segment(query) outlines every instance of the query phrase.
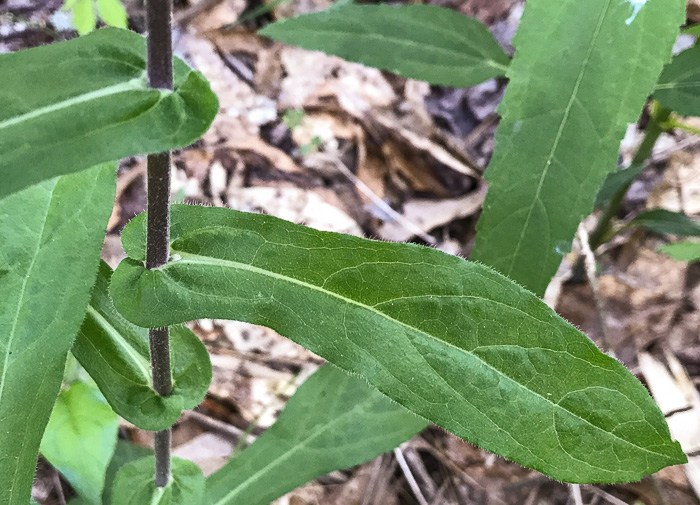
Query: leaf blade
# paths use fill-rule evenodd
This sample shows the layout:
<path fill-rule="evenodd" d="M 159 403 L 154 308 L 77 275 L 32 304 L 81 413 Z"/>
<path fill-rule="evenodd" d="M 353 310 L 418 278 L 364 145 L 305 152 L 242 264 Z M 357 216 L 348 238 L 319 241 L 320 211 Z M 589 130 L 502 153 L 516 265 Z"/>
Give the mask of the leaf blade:
<path fill-rule="evenodd" d="M 653 210 L 644 211 L 627 224 L 630 226 L 640 226 L 651 231 L 662 234 L 670 234 L 682 236 L 700 236 L 700 223 L 692 219 L 683 212 L 675 212 L 664 209 L 651 209 Z"/>
<path fill-rule="evenodd" d="M 154 90 L 148 86 L 145 75 L 145 39 L 135 33 L 115 28 L 106 28 L 73 40 L 18 52 L 0 55 L 0 73 L 4 75 L 0 98 L 0 171 L 4 183 L 0 187 L 0 197 L 49 178 L 88 168 L 96 164 L 121 158 L 133 154 L 158 152 L 184 146 L 194 141 L 207 129 L 218 109 L 217 99 L 200 73 L 192 71 L 179 59 L 174 60 L 175 91 Z M 46 73 L 52 75 L 53 87 L 44 86 Z"/>
<path fill-rule="evenodd" d="M 497 130 L 495 153 L 486 172 L 486 179 L 491 183 L 477 228 L 476 242 L 471 258 L 487 264 L 541 296 L 561 261 L 556 249 L 557 243 L 570 242 L 581 220 L 592 210 L 596 194 L 606 176 L 615 167 L 621 141 L 628 123 L 635 121 L 663 66 L 670 57 L 677 30 L 684 18 L 684 6 L 681 0 L 650 0 L 641 4 L 624 0 L 594 0 L 589 2 L 529 0 L 513 43 L 517 50 L 507 74 L 511 81 L 499 109 L 503 118 Z M 562 41 L 562 47 L 552 54 L 551 40 Z"/>
<path fill-rule="evenodd" d="M 359 374 L 396 402 L 471 442 L 558 479 L 581 482 L 634 479 L 658 465 L 674 464 L 685 458 L 676 443 L 670 441 L 665 421 L 645 389 L 616 361 L 600 353 L 586 337 L 558 317 L 535 296 L 486 267 L 419 246 L 376 242 L 336 234 L 319 232 L 270 217 L 245 214 L 226 209 L 173 206 L 171 252 L 178 258 L 156 271 L 145 271 L 141 262 L 145 232 L 143 215 L 134 219 L 121 236 L 129 258 L 116 269 L 111 287 L 117 310 L 139 324 L 158 326 L 199 317 L 230 318 L 268 326 L 348 371 Z M 638 430 L 615 432 L 617 420 L 589 407 L 596 397 L 624 420 L 630 411 L 619 412 L 620 405 L 646 416 Z M 610 452 L 612 446 L 627 457 L 623 466 Z M 527 421 L 514 422 L 511 409 L 519 409 Z M 587 434 L 585 447 L 574 434 L 578 429 Z M 575 459 L 561 447 L 581 452 Z M 656 457 L 645 446 L 658 444 Z M 502 425 L 508 426 L 510 438 L 504 438 Z M 511 404 L 498 406 L 497 397 Z M 568 380 L 548 376 L 557 372 Z M 528 422 L 540 428 L 531 433 Z M 530 364 L 518 369 L 514 363 Z"/>
<path fill-rule="evenodd" d="M 391 71 L 402 76 L 427 81 L 433 84 L 444 84 L 454 86 L 470 86 L 504 74 L 509 60 L 498 43 L 483 25 L 474 19 L 444 8 L 426 5 L 389 6 L 385 5 L 344 5 L 279 21 L 265 27 L 259 33 L 279 41 L 299 46 L 305 49 L 318 50 L 369 66 Z M 367 45 L 382 45 L 381 51 L 367 51 Z"/>
<path fill-rule="evenodd" d="M 79 382 L 59 394 L 41 443 L 41 451 L 44 456 L 68 481 L 79 494 L 88 502 L 94 505 L 102 505 L 102 493 L 105 483 L 105 473 L 112 457 L 117 443 L 118 418 L 95 387 Z"/>
<path fill-rule="evenodd" d="M 172 476 L 170 482 L 164 487 L 155 486 L 152 475 L 156 457 L 148 456 L 121 467 L 116 476 L 113 489 L 112 501 L 113 505 L 188 505 L 202 502 L 205 486 L 205 480 L 200 468 L 193 462 L 178 458 L 171 458 Z"/>
<path fill-rule="evenodd" d="M 694 242 L 678 242 L 680 243 L 667 244 L 658 249 L 659 251 L 670 256 L 674 259 L 680 261 L 693 262 L 700 261 L 700 243 Z"/>
<path fill-rule="evenodd" d="M 0 262 L 7 270 L 0 283 L 0 299 L 3 309 L 0 314 L 0 431 L 13 434 L 12 438 L 0 445 L 0 504 L 27 504 L 41 438 L 60 387 L 67 353 L 81 322 L 87 305 L 114 196 L 116 166 L 108 164 L 75 174 L 48 181 L 0 200 Z"/>
<path fill-rule="evenodd" d="M 105 263 L 101 262 L 88 311 L 72 348 L 73 354 L 94 380 L 115 412 L 133 424 L 145 430 L 156 431 L 166 429 L 176 422 L 183 410 L 195 408 L 204 399 L 212 377 L 212 367 L 207 350 L 196 335 L 186 327 L 180 325 L 171 327 L 171 360 L 173 384 L 173 392 L 167 397 L 162 397 L 152 389 L 149 354 L 148 331 L 126 321 L 115 309 L 107 291 L 112 274 L 111 268 Z"/>
<path fill-rule="evenodd" d="M 700 57 L 700 46 L 696 45 L 675 56 L 671 62 L 663 70 L 654 93 L 654 97 L 665 106 L 683 115 L 692 116 L 700 116 L 700 66 L 696 65 Z"/>
<path fill-rule="evenodd" d="M 426 427 L 427 423 L 369 387 L 363 379 L 351 376 L 330 365 L 325 365 L 308 379 L 290 399 L 277 420 L 265 433 L 241 454 L 207 479 L 207 495 L 212 505 L 232 505 L 237 502 L 252 505 L 265 505 L 308 481 L 333 471 L 362 463 L 400 444 Z M 300 459 L 307 463 L 298 465 Z"/>

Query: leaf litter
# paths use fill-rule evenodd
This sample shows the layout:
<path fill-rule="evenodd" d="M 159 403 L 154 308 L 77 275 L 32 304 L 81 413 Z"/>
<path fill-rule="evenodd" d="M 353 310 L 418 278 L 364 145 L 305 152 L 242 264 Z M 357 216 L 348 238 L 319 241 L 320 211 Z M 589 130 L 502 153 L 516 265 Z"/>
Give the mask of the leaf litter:
<path fill-rule="evenodd" d="M 494 123 L 487 125 L 504 89 L 496 80 L 468 90 L 438 89 L 324 55 L 272 44 L 243 27 L 221 33 L 219 27 L 235 22 L 246 8 L 244 1 L 216 2 L 182 23 L 177 50 L 208 77 L 221 101 L 221 112 L 203 140 L 175 155 L 173 197 L 195 203 L 223 205 L 271 214 L 324 229 L 394 240 L 416 240 L 415 228 L 433 237 L 437 247 L 449 247 L 457 254 L 467 255 L 484 189 L 479 176 L 490 156 Z M 700 345 L 697 340 L 698 276 L 694 268 L 654 253 L 665 238 L 627 233 L 604 254 L 600 284 L 618 357 L 643 375 L 654 395 L 671 397 L 680 380 L 659 381 L 660 372 L 649 372 L 646 350 L 659 357 L 662 349 L 688 371 L 690 383 L 700 383 Z M 268 426 L 296 386 L 322 361 L 268 329 L 224 321 L 199 321 L 192 326 L 209 347 L 215 366 L 215 384 L 199 413 L 244 430 L 254 423 L 253 434 Z M 409 470 L 425 497 L 435 503 L 565 503 L 570 497 L 568 489 L 464 443 L 432 427 L 403 448 Z M 406 472 L 400 469 L 394 456 L 387 455 L 354 471 L 336 472 L 277 501 L 281 504 L 382 503 L 416 503 Z M 653 168 L 662 180 L 637 189 L 638 198 L 624 211 L 634 213 L 640 205 L 699 214 L 695 151 L 680 151 L 665 164 L 663 160 Z M 670 469 L 661 473 L 656 488 L 647 482 L 605 488 L 603 492 L 627 503 L 694 503 L 694 480 Z M 119 171 L 120 191 L 106 244 L 145 203 L 138 160 Z M 586 287 L 564 284 L 558 309 L 595 338 L 595 305 Z M 515 23 L 508 16 L 522 7 L 509 0 L 490 1 L 472 0 L 453 6 L 490 24 L 499 39 Z M 417 227 L 406 227 L 381 209 L 331 164 L 308 163 L 317 152 L 338 159 L 379 199 Z M 325 2 L 285 1 L 265 14 L 270 20 L 327 7 Z M 191 459 L 219 459 L 237 441 L 229 433 Z M 202 423 L 186 417 L 175 429 L 195 441 L 208 434 Z M 14 32 L 1 43 L 12 49 L 46 42 L 32 27 L 25 42 Z M 283 120 L 289 110 L 302 111 L 304 128 L 290 128 Z M 584 501 L 610 502 L 595 489 L 582 488 Z M 209 446 L 180 439 L 180 450 L 187 455 L 190 447 Z M 122 253 L 106 246 L 107 259 L 116 260 Z M 138 12 L 129 5 L 130 15 L 138 27 Z M 697 2 L 691 1 L 687 12 L 693 18 Z M 683 139 L 668 139 L 671 150 Z M 278 391 L 291 380 L 292 384 L 283 394 Z M 33 21 L 48 16 L 31 13 Z M 629 252 L 625 247 L 629 240 L 635 244 Z"/>

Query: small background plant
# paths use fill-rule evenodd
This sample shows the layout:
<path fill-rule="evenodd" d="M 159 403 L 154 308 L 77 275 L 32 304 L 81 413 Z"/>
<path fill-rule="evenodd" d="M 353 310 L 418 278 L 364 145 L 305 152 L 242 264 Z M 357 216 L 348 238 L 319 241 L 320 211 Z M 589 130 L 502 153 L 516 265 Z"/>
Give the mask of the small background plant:
<path fill-rule="evenodd" d="M 7 90 L 23 89 L 21 102 L 5 94 L 6 116 L 2 116 L 0 230 L 3 238 L 0 290 L 35 293 L 19 301 L 7 335 L 0 401 L 0 423 L 38 446 L 45 423 L 41 453 L 63 477 L 39 478 L 32 494 L 43 502 L 53 499 L 83 503 L 194 503 L 204 496 L 213 503 L 266 503 L 316 477 L 394 451 L 356 470 L 296 491 L 297 500 L 316 503 L 491 503 L 626 501 L 693 503 L 695 474 L 671 466 L 649 492 L 644 482 L 611 488 L 559 486 L 432 428 L 405 442 L 428 424 L 353 377 L 327 364 L 307 379 L 320 363 L 317 357 L 266 329 L 224 319 L 246 320 L 272 327 L 339 366 L 360 374 L 395 400 L 473 442 L 563 480 L 578 482 L 633 480 L 684 458 L 666 432 L 665 412 L 672 434 L 691 455 L 698 440 L 684 427 L 697 425 L 696 393 L 681 370 L 694 374 L 696 266 L 672 261 L 655 250 L 692 262 L 697 234 L 692 118 L 697 93 L 691 47 L 661 73 L 683 15 L 681 1 L 562 3 L 529 0 L 514 45 L 519 49 L 512 64 L 505 52 L 523 5 L 467 2 L 458 8 L 490 25 L 496 40 L 476 20 L 431 6 L 406 7 L 337 5 L 326 11 L 267 25 L 261 34 L 393 72 L 402 77 L 271 42 L 236 22 L 240 13 L 225 3 L 209 10 L 194 6 L 175 13 L 178 24 L 192 27 L 176 49 L 207 77 L 219 100 L 218 106 L 202 76 L 176 61 L 174 93 L 148 89 L 142 38 L 109 29 L 71 43 L 82 59 L 52 75 L 59 81 L 85 75 L 83 92 L 100 95 L 72 109 L 59 107 L 62 89 L 25 86 L 62 55 L 60 45 L 33 53 L 35 74 L 10 75 Z M 214 122 L 200 142 L 174 155 L 172 194 L 187 201 L 263 212 L 322 229 L 431 244 L 492 266 L 544 298 L 628 365 L 638 365 L 662 409 L 657 410 L 642 387 L 615 361 L 597 353 L 584 337 L 553 315 L 536 298 L 483 267 L 424 249 L 326 235 L 264 217 L 189 206 L 173 207 L 172 261 L 159 272 L 143 271 L 145 217 L 123 226 L 145 207 L 144 159 L 122 160 L 111 213 L 114 165 L 89 166 L 132 154 L 178 148 L 196 140 Z M 202 400 L 213 371 L 213 382 L 199 410 L 184 415 L 174 430 L 175 456 L 198 462 L 173 459 L 174 485 L 154 489 L 148 434 L 123 422 L 118 443 L 112 410 L 138 427 L 161 432 Z M 171 331 L 174 392 L 164 398 L 153 392 L 146 328 L 214 316 Z M 18 479 L 16 467 L 32 468 L 34 454 L 22 454 L 16 441 L 0 449 L 4 503 L 25 503 L 31 472 Z M 47 350 L 40 380 L 54 383 L 51 392 L 24 382 L 23 359 L 36 360 L 36 352 L 17 353 L 27 342 Z M 551 410 L 559 448 L 539 421 L 513 424 L 516 407 L 527 417 L 535 404 Z M 474 244 L 476 217 L 484 198 L 483 170 L 492 155 L 496 108 L 506 86 L 496 147 L 485 178 L 491 183 Z M 304 12 L 296 4 L 274 3 L 255 22 L 261 24 Z M 36 415 L 20 419 L 9 414 L 12 402 L 28 402 L 15 391 L 35 391 L 45 396 L 30 399 Z M 408 302 L 428 297 L 465 298 L 482 300 L 446 316 L 449 304 Z M 127 62 L 118 76 L 91 65 L 106 51 Z M 613 173 L 626 124 L 635 121 L 652 91 L 655 100 L 623 141 L 621 171 Z M 59 290 L 33 288 L 58 270 L 70 281 Z M 72 454 L 60 445 L 71 438 L 99 451 Z M 69 347 L 91 377 L 61 364 Z M 673 377 L 651 357 L 648 351 L 665 350 Z M 22 53 L 0 58 L 0 68 L 19 68 Z M 256 435 L 260 439 L 219 469 L 235 446 L 240 450 Z M 526 387 L 524 392 L 493 386 L 506 378 Z M 34 302 L 53 318 L 32 322 Z M 286 398 L 302 382 L 275 424 L 265 432 Z M 562 41 L 563 58 L 552 58 L 551 38 Z M 105 263 L 97 264 L 97 253 L 106 226 Z M 597 224 L 576 229 L 596 206 Z M 563 258 L 563 267 L 547 295 L 544 290 Z M 463 401 L 466 386 L 495 395 L 471 394 Z M 64 389 L 47 419 L 63 374 Z M 648 431 L 640 426 L 637 409 L 644 409 Z M 43 111 L 25 121 L 25 106 Z M 92 118 L 95 123 L 74 125 L 73 117 Z M 81 274 L 97 271 L 97 284 Z M 56 130 L 52 143 L 40 135 Z M 588 396 L 587 389 L 613 390 Z M 316 314 L 298 307 L 323 307 Z M 385 51 L 368 50 L 380 41 Z"/>

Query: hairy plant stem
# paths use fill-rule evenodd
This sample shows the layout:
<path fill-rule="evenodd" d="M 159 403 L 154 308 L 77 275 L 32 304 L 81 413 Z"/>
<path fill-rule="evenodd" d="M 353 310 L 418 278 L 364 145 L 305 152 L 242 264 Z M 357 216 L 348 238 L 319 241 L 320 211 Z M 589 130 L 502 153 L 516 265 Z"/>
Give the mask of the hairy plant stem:
<path fill-rule="evenodd" d="M 671 111 L 661 106 L 654 102 L 652 105 L 652 110 L 649 123 L 646 129 L 644 138 L 633 158 L 630 167 L 638 166 L 643 164 L 651 154 L 654 146 L 660 135 L 669 130 L 669 120 L 671 116 Z M 611 198 L 605 207 L 601 217 L 592 233 L 590 234 L 589 241 L 590 246 L 593 251 L 608 240 L 611 235 L 611 222 L 619 212 L 624 198 L 629 189 L 634 181 L 630 181 L 619 189 Z"/>
<path fill-rule="evenodd" d="M 170 152 L 148 155 L 147 168 L 147 236 L 146 267 L 150 269 L 158 268 L 167 263 L 169 256 L 170 216 Z M 173 90 L 172 55 L 172 0 L 147 0 L 147 28 L 148 32 L 147 55 L 147 70 L 150 85 L 155 88 Z M 172 382 L 170 360 L 169 327 L 149 329 L 150 357 L 154 391 L 163 396 L 168 396 L 172 390 Z M 171 448 L 171 429 L 166 429 L 155 433 L 155 485 L 161 487 L 166 486 L 171 478 L 170 456 Z"/>

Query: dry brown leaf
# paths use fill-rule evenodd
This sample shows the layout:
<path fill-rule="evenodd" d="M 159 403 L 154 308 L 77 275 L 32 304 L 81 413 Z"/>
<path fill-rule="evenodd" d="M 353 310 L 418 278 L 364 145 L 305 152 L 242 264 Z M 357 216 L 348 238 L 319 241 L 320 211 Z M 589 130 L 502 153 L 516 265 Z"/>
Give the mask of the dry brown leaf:
<path fill-rule="evenodd" d="M 687 9 L 687 17 L 691 23 L 700 23 L 700 0 L 688 0 Z"/>
<path fill-rule="evenodd" d="M 670 156 L 663 180 L 652 192 L 647 201 L 647 208 L 661 208 L 677 212 L 682 211 L 691 215 L 700 214 L 700 157 L 693 152 L 679 151 Z"/>
<path fill-rule="evenodd" d="M 662 363 L 647 353 L 639 353 L 639 365 L 654 398 L 662 411 L 667 417 L 667 422 L 673 438 L 679 441 L 684 451 L 688 454 L 700 451 L 700 397 L 679 362 L 669 355 L 676 377 L 674 377 Z M 700 499 L 700 455 L 690 455 L 688 463 L 684 466 L 687 476 L 696 494 Z"/>
<path fill-rule="evenodd" d="M 459 198 L 438 200 L 418 199 L 408 200 L 403 206 L 402 216 L 416 225 L 420 229 L 426 233 L 435 228 L 446 224 L 454 220 L 474 214 L 480 210 L 486 193 L 486 188 L 483 184 L 479 189 Z M 379 236 L 385 240 L 398 241 L 407 241 L 416 234 L 397 221 L 392 222 L 384 222 L 378 229 Z"/>
<path fill-rule="evenodd" d="M 230 441 L 212 433 L 203 433 L 174 449 L 172 455 L 176 457 L 191 461 L 198 465 L 202 470 L 205 476 L 209 476 L 226 464 L 233 451 L 233 446 Z"/>
<path fill-rule="evenodd" d="M 362 231 L 355 221 L 351 218 L 337 206 L 327 202 L 337 200 L 334 193 L 330 191 L 319 191 L 311 192 L 295 187 L 280 186 L 276 187 L 229 188 L 227 193 L 229 205 L 237 210 L 250 211 L 261 211 L 274 216 L 324 231 L 332 231 L 361 236 Z"/>
<path fill-rule="evenodd" d="M 241 137 L 231 138 L 226 142 L 225 146 L 235 151 L 239 151 L 243 153 L 251 152 L 263 157 L 268 161 L 270 165 L 276 169 L 289 173 L 300 173 L 301 170 L 294 160 L 285 152 L 267 143 L 258 137 L 254 136 Z"/>
<path fill-rule="evenodd" d="M 368 111 L 389 106 L 397 100 L 395 92 L 379 70 L 348 62 L 336 57 L 292 47 L 284 47 L 279 54 L 286 76 L 282 82 L 279 103 L 280 109 L 290 109 L 315 108 L 328 101 L 329 97 L 333 97 L 338 105 L 353 116 L 361 115 Z"/>

